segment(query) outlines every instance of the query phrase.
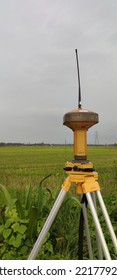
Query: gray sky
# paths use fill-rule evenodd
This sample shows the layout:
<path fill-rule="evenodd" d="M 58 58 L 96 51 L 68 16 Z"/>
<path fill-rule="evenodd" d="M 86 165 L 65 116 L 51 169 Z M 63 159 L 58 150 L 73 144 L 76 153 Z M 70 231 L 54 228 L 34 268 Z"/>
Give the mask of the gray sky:
<path fill-rule="evenodd" d="M 18 142 L 33 143 L 37 142 L 52 143 L 65 143 L 65 138 L 67 143 L 72 142 L 73 134 L 71 130 L 63 125 L 63 115 L 77 107 L 77 79 L 75 49 L 78 48 L 82 94 L 82 107 L 99 113 L 100 123 L 88 130 L 88 142 L 94 144 L 97 140 L 100 143 L 117 143 L 117 81 L 117 0 L 4 0 L 0 0 L 0 103 L 0 142 Z"/>

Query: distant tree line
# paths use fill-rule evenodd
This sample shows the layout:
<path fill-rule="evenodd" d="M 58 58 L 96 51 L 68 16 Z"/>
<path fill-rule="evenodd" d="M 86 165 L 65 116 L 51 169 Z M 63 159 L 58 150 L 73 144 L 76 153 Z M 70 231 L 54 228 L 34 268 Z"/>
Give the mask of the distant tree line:
<path fill-rule="evenodd" d="M 10 142 L 6 143 L 4 142 L 0 142 L 0 146 L 5 146 L 3 147 L 10 146 L 73 146 L 73 144 L 68 144 L 70 143 L 66 144 L 67 143 L 63 144 L 58 144 L 60 143 L 54 144 L 53 142 L 53 144 L 41 142 L 42 143 L 14 143 Z M 89 146 L 117 146 L 117 143 L 113 143 L 115 144 L 96 144 L 98 145 L 92 144 L 87 145 Z"/>
<path fill-rule="evenodd" d="M 15 143 L 9 142 L 11 143 L 0 142 L 0 146 L 44 146 L 45 144 L 43 142 L 39 143 Z M 48 146 L 51 144 L 46 144 Z"/>

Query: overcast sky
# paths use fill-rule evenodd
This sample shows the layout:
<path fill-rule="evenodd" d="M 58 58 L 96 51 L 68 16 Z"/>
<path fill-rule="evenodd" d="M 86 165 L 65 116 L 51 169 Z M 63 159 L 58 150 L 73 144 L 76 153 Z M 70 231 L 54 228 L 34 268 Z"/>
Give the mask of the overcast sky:
<path fill-rule="evenodd" d="M 63 125 L 63 115 L 67 112 L 77 108 L 77 79 L 75 49 L 77 48 L 79 53 L 79 61 L 82 95 L 82 106 L 99 114 L 100 123 L 88 130 L 88 142 L 95 144 L 95 142 L 104 143 L 117 143 L 117 0 L 0 0 L 0 142 L 18 142 L 33 143 L 37 142 L 52 143 L 72 143 L 73 134 L 71 130 Z"/>

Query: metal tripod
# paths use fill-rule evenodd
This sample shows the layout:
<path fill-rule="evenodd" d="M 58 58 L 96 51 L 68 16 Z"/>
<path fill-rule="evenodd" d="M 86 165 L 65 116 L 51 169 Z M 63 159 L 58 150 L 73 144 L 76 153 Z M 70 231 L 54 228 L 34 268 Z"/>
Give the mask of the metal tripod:
<path fill-rule="evenodd" d="M 100 206 L 101 210 L 103 214 L 108 229 L 114 246 L 115 252 L 117 255 L 117 239 L 114 232 L 108 213 L 101 194 L 99 184 L 97 181 L 98 179 L 98 174 L 90 168 L 90 165 L 88 165 L 88 168 L 81 169 L 75 165 L 75 169 L 73 163 L 72 163 L 68 165 L 70 166 L 65 168 L 66 172 L 68 175 L 61 187 L 61 190 L 55 202 L 45 223 L 32 250 L 30 254 L 28 259 L 31 260 L 35 259 L 42 245 L 49 230 L 51 226 L 54 221 L 57 214 L 65 197 L 71 186 L 73 182 L 74 183 L 76 184 L 76 192 L 81 195 L 81 196 L 85 194 L 90 210 L 95 226 L 97 243 L 98 251 L 98 259 L 103 259 L 103 255 L 104 256 L 106 260 L 111 260 L 110 252 L 109 251 L 100 222 L 98 217 L 96 203 L 96 198 L 97 196 Z M 86 235 L 88 247 L 89 257 L 91 259 L 93 259 L 93 253 L 90 235 L 90 231 L 88 222 L 87 211 L 85 204 L 84 202 L 82 205 L 82 209 L 85 225 Z"/>

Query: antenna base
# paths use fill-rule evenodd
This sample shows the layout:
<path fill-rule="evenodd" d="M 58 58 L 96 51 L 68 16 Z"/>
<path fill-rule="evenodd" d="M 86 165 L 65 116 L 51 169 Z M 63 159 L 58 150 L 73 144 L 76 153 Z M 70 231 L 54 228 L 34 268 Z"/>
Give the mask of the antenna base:
<path fill-rule="evenodd" d="M 77 110 L 74 110 L 65 114 L 63 118 L 63 124 L 67 126 L 73 130 L 74 134 L 74 159 L 78 161 L 87 160 L 87 130 L 98 122 L 98 114 L 87 110 L 79 109 L 75 109 Z"/>
<path fill-rule="evenodd" d="M 97 113 L 90 111 L 89 111 L 85 109 L 76 109 L 72 111 L 65 114 L 63 118 L 63 125 L 65 125 L 72 129 L 74 132 L 74 130 L 83 128 L 88 129 L 99 122 L 99 118 Z"/>

